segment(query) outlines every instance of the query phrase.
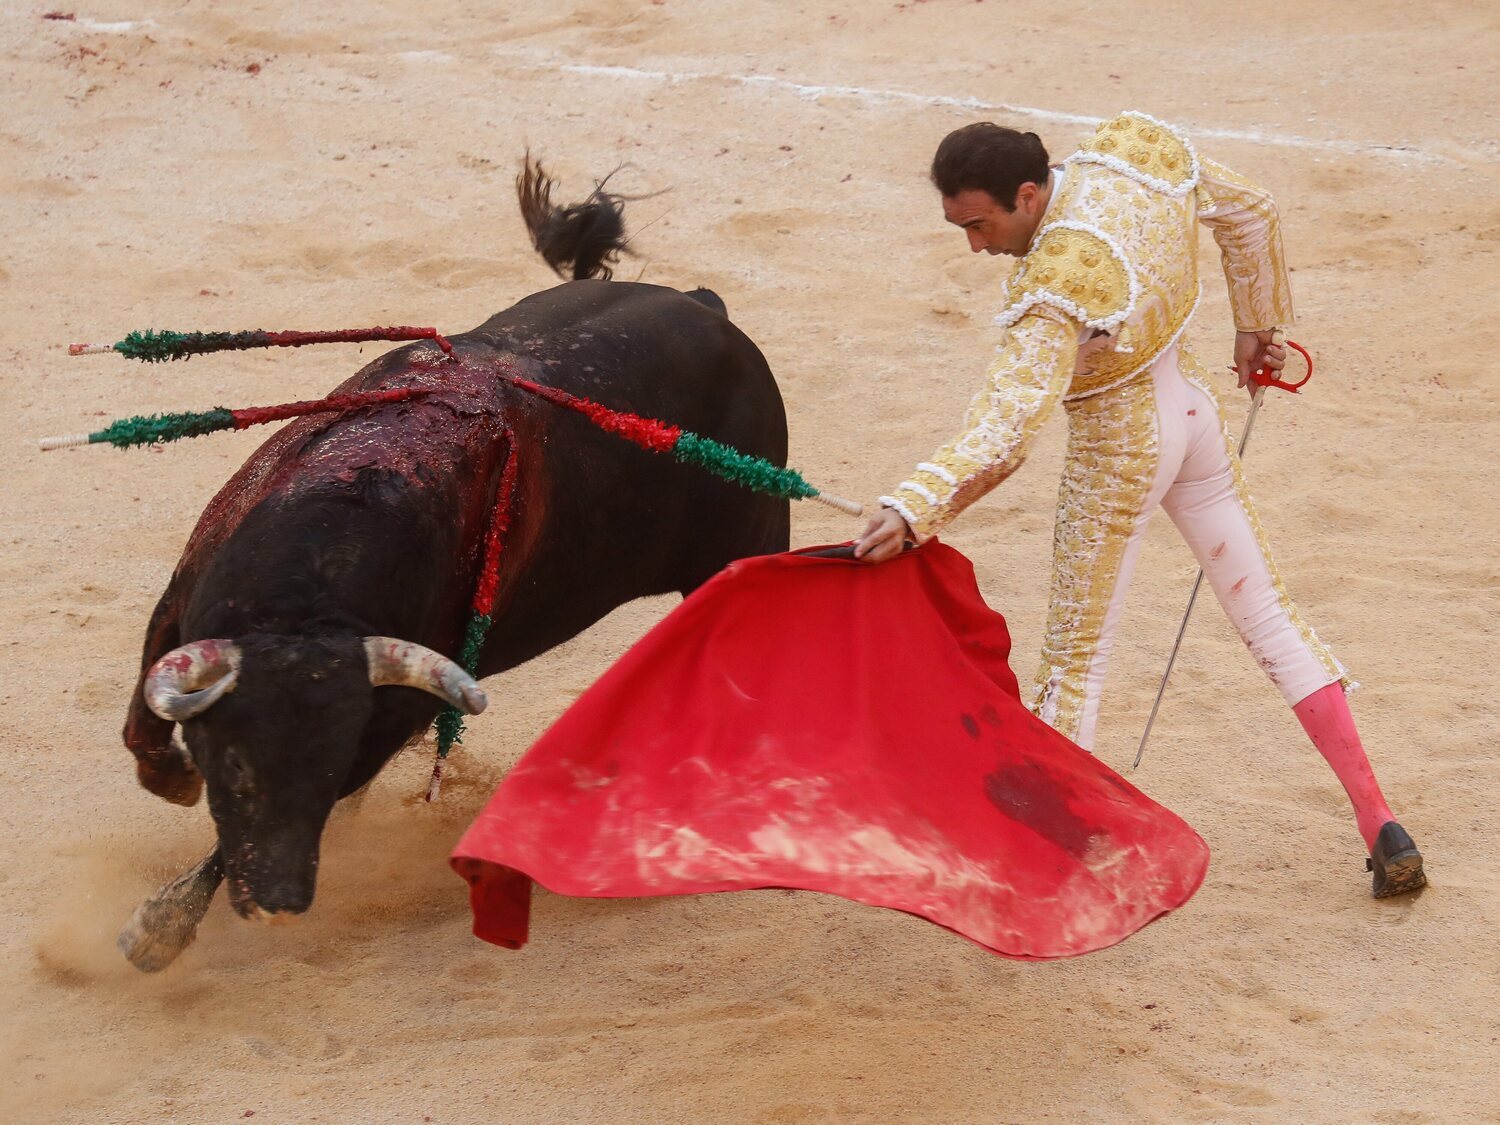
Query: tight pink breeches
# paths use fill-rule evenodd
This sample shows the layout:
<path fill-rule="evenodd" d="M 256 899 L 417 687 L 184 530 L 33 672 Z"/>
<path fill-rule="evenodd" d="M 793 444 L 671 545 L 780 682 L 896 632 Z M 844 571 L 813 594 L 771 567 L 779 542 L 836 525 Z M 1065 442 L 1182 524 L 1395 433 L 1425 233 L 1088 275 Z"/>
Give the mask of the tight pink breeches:
<path fill-rule="evenodd" d="M 1052 604 L 1034 706 L 1040 716 L 1082 746 L 1092 745 L 1100 695 L 1126 594 L 1150 518 L 1158 505 L 1167 512 L 1198 560 L 1217 599 L 1262 668 L 1291 706 L 1345 676 L 1342 668 L 1304 622 L 1279 579 L 1215 399 L 1200 365 L 1184 350 L 1172 347 L 1156 361 L 1147 380 L 1069 405 L 1069 460 L 1060 494 Z"/>

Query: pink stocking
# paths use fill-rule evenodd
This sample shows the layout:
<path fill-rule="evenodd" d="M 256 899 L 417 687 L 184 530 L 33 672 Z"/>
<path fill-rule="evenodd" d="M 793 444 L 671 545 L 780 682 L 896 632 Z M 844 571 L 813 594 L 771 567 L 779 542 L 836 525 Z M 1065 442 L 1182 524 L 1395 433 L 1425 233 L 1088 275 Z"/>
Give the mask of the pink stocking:
<path fill-rule="evenodd" d="M 1341 685 L 1337 682 L 1328 685 L 1297 703 L 1293 710 L 1305 731 L 1336 774 L 1353 804 L 1359 830 L 1368 848 L 1372 848 L 1382 825 L 1394 817 L 1385 801 L 1361 743 Z"/>

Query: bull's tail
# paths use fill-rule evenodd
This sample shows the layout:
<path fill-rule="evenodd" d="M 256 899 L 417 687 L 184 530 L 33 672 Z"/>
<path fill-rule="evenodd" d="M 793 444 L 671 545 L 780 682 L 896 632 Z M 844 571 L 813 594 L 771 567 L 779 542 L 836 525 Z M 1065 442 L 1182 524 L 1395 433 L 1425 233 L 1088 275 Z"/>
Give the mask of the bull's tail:
<path fill-rule="evenodd" d="M 516 182 L 521 213 L 536 250 L 559 276 L 568 277 L 568 266 L 574 281 L 597 277 L 607 280 L 612 277 L 612 266 L 627 249 L 623 215 L 625 197 L 604 191 L 608 178 L 600 182 L 584 202 L 568 206 L 557 206 L 551 199 L 554 182 L 528 152 Z"/>

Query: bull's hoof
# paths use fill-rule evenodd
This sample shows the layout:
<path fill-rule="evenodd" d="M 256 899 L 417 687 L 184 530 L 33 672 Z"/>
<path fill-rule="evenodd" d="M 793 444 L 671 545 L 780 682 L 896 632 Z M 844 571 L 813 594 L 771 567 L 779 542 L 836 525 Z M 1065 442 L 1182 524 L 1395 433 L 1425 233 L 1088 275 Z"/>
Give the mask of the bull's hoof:
<path fill-rule="evenodd" d="M 155 900 L 149 900 L 137 909 L 117 938 L 117 947 L 134 967 L 142 972 L 155 973 L 169 966 L 195 940 L 198 922 L 180 913 L 173 915 L 156 908 Z"/>
<path fill-rule="evenodd" d="M 131 964 L 142 972 L 157 972 L 171 964 L 195 939 L 197 930 L 223 877 L 223 869 L 217 850 L 200 864 L 166 885 L 138 907 L 117 938 L 117 947 Z"/>

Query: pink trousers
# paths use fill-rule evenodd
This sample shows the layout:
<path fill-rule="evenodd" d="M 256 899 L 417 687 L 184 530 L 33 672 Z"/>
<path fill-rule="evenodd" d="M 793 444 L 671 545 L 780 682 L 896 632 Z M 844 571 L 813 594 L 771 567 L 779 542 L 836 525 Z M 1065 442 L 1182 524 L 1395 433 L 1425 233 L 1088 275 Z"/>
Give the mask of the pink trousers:
<path fill-rule="evenodd" d="M 1070 428 L 1068 459 L 1060 492 L 1051 610 L 1033 705 L 1040 717 L 1086 748 L 1092 745 L 1100 696 L 1119 620 L 1147 526 L 1158 505 L 1166 511 L 1197 558 L 1218 601 L 1256 659 L 1290 706 L 1348 676 L 1302 618 L 1279 578 L 1214 395 L 1201 366 L 1184 348 L 1172 347 L 1155 362 L 1147 380 L 1068 405 Z"/>

